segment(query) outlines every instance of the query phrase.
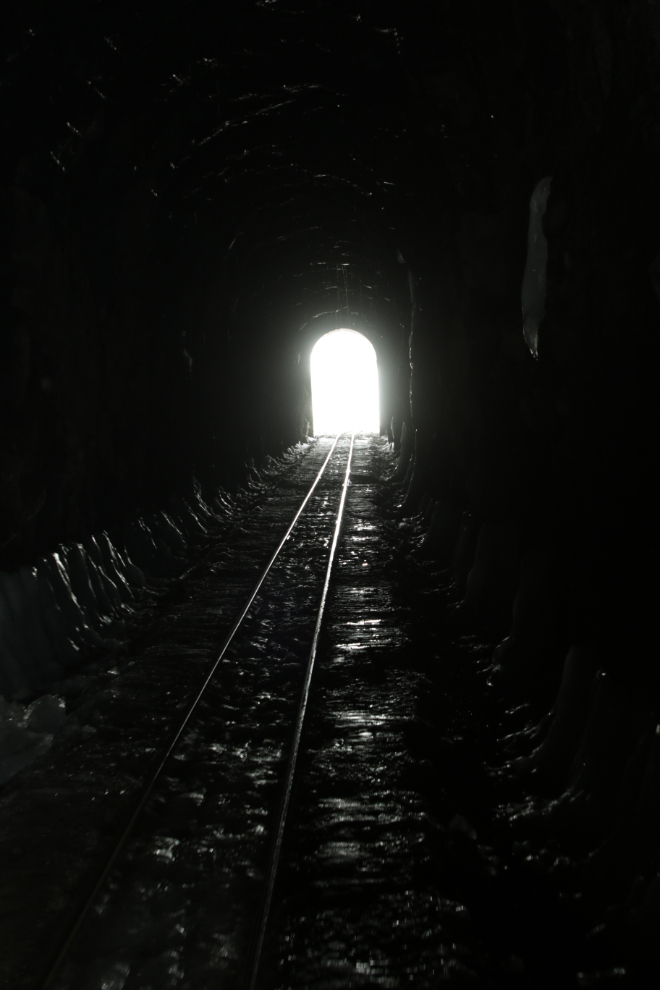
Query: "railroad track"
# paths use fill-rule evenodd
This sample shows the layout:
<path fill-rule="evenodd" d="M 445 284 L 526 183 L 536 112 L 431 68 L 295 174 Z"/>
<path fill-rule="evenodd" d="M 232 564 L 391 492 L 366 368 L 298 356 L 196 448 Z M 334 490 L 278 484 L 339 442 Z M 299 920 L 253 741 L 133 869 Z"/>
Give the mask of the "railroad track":
<path fill-rule="evenodd" d="M 345 437 L 319 440 L 289 473 L 238 536 L 182 588 L 182 599 L 164 615 L 159 643 L 128 665 L 111 707 L 112 732 L 99 721 L 102 744 L 74 779 L 95 786 L 96 828 L 110 817 L 109 801 L 120 800 L 108 759 L 121 770 L 128 746 L 121 733 L 137 739 L 136 765 L 145 766 L 149 736 L 140 723 L 150 720 L 148 670 L 156 704 L 167 708 L 170 727 L 174 706 L 165 704 L 180 683 L 200 683 L 178 710 L 177 731 L 162 742 L 154 769 L 120 830 L 113 814 L 112 841 L 100 863 L 100 841 L 94 847 L 95 872 L 51 955 L 38 986 L 62 990 L 272 990 L 309 987 L 330 989 L 413 986 L 417 990 L 476 979 L 474 937 L 460 892 L 484 866 L 474 843 L 461 852 L 471 865 L 452 872 L 463 833 L 438 831 L 410 742 L 419 732 L 419 708 L 428 684 L 403 596 L 396 586 L 395 546 L 386 512 L 380 509 L 376 479 L 392 468 L 386 442 L 376 437 Z M 264 575 L 263 559 L 280 541 L 326 460 L 324 470 L 270 570 Z M 210 649 L 221 625 L 238 631 L 219 648 Z M 72 795 L 55 806 L 54 819 L 73 801 Z M 138 677 L 139 699 L 133 698 L 130 676 Z M 80 814 L 71 809 L 67 822 L 76 827 Z M 263 581 L 253 599 L 258 570 Z"/>
<path fill-rule="evenodd" d="M 401 523 L 381 504 L 376 481 L 392 466 L 385 441 L 372 437 L 320 439 L 281 477 L 266 498 L 179 588 L 179 598 L 153 608 L 154 625 L 134 657 L 108 658 L 98 703 L 94 688 L 80 709 L 79 733 L 1 794 L 0 985 L 20 990 L 49 986 L 55 990 L 325 990 L 487 985 L 494 988 L 571 986 L 581 958 L 596 970 L 591 943 L 584 946 L 550 891 L 515 857 L 490 820 L 492 781 L 484 770 L 496 728 L 482 725 L 483 700 L 472 682 L 475 653 L 489 649 L 472 635 L 449 641 L 436 596 L 425 596 L 422 610 L 410 569 L 401 568 Z M 34 977 L 45 945 L 73 892 L 80 894 L 37 983 Z M 13 903 L 6 880 L 19 844 L 25 844 L 24 897 L 15 881 Z M 19 948 L 9 966 L 11 923 Z M 126 792 L 135 796 L 120 828 Z M 263 559 L 275 544 L 279 554 L 264 568 Z M 230 628 L 219 650 L 218 629 Z M 32 837 L 19 837 L 23 819 Z M 154 770 L 139 787 L 151 759 Z M 558 931 L 563 953 L 555 956 Z"/>
<path fill-rule="evenodd" d="M 108 655 L 69 714 L 72 731 L 0 793 L 0 986 L 20 990 L 49 986 L 56 990 L 328 990 L 485 985 L 495 988 L 572 986 L 576 971 L 600 971 L 592 944 L 574 930 L 573 920 L 492 823 L 493 783 L 486 770 L 494 741 L 520 709 L 497 713 L 495 723 L 483 720 L 487 705 L 474 681 L 475 658 L 490 649 L 473 635 L 456 638 L 439 594 L 419 596 L 422 581 L 400 551 L 417 524 L 401 522 L 382 501 L 376 481 L 393 467 L 386 441 L 373 437 L 342 438 L 310 444 L 172 596 L 147 604 L 138 644 L 126 655 Z M 44 948 L 59 929 L 59 936 L 44 967 Z M 268 571 L 263 558 L 283 542 Z M 230 628 L 219 650 L 219 630 Z"/>
<path fill-rule="evenodd" d="M 188 700 L 175 730 L 155 762 L 111 846 L 96 869 L 87 889 L 68 918 L 37 982 L 39 990 L 61 986 L 76 986 L 76 957 L 86 956 L 84 943 L 94 936 L 86 928 L 94 927 L 92 916 L 96 914 L 98 923 L 100 902 L 108 901 L 121 885 L 121 879 L 112 875 L 120 872 L 121 859 L 139 826 L 147 816 L 146 811 L 177 752 L 195 726 L 195 720 L 204 717 L 203 706 L 220 665 L 234 661 L 229 655 L 230 647 L 240 648 L 240 633 L 257 598 L 273 579 L 284 550 L 296 536 L 295 529 L 316 493 L 323 515 L 334 514 L 332 529 L 325 525 L 315 534 L 327 548 L 323 580 L 316 609 L 315 623 L 297 703 L 269 856 L 258 909 L 255 913 L 252 934 L 241 970 L 240 985 L 247 990 L 255 990 L 259 983 L 262 956 L 275 889 L 312 678 L 349 485 L 354 437 L 333 440 L 322 465 L 289 525 L 239 610 L 200 686 Z M 343 478 L 334 513 L 328 511 L 333 472 L 327 471 L 334 458 L 342 464 Z M 116 972 L 101 980 L 103 986 L 123 985 L 121 960 L 115 968 Z M 324 479 L 331 484 L 323 486 Z"/>

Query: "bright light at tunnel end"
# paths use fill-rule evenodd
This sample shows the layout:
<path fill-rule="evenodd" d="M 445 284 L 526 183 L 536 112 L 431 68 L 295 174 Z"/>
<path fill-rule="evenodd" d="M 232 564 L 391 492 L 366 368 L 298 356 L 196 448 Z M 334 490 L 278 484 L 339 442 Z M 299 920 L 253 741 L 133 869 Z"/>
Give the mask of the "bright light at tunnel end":
<path fill-rule="evenodd" d="M 344 432 L 367 433 L 379 432 L 380 425 L 377 358 L 372 344 L 360 333 L 347 329 L 338 329 L 323 336 L 316 344 L 311 355 L 311 374 L 313 418 L 315 435 L 340 433 Z"/>

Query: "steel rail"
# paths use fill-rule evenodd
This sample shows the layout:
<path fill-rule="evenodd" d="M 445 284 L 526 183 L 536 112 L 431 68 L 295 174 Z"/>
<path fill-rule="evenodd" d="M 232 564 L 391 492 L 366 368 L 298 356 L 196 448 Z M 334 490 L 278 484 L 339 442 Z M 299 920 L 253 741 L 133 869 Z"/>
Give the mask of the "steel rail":
<path fill-rule="evenodd" d="M 349 481 L 354 438 L 352 434 L 343 487 L 332 543 L 327 565 L 325 579 L 297 715 L 293 739 L 286 773 L 284 790 L 273 844 L 270 857 L 258 921 L 247 962 L 243 984 L 245 990 L 256 990 L 261 958 L 275 886 L 287 817 L 291 800 L 292 789 L 311 683 L 336 549 L 338 544 Z"/>
<path fill-rule="evenodd" d="M 235 619 L 220 648 L 219 652 L 201 686 L 188 702 L 186 712 L 170 740 L 156 767 L 140 793 L 119 838 L 92 884 L 91 889 L 78 908 L 74 911 L 59 940 L 49 955 L 48 960 L 35 986 L 35 990 L 44 990 L 51 986 L 67 953 L 81 926 L 126 844 L 140 815 L 144 808 L 162 771 L 186 728 L 234 637 L 247 614 L 275 561 L 294 528 L 323 474 L 339 440 L 339 434 L 335 439 L 316 477 L 279 544 L 264 568 Z"/>

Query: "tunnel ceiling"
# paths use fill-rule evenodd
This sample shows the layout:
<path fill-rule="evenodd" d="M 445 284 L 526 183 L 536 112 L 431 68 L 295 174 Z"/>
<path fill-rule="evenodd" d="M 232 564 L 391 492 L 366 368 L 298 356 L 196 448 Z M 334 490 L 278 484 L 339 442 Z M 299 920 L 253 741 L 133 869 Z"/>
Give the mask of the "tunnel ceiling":
<path fill-rule="evenodd" d="M 86 227 L 109 226 L 117 210 L 140 211 L 179 258 L 197 247 L 217 265 L 235 255 L 239 281 L 246 266 L 253 291 L 265 280 L 297 279 L 294 290 L 302 295 L 337 284 L 337 268 L 350 265 L 353 284 L 384 295 L 397 248 L 408 258 L 421 224 L 428 229 L 430 215 L 444 217 L 462 199 L 474 206 L 493 200 L 491 171 L 496 159 L 491 113 L 493 101 L 474 44 L 480 41 L 469 27 L 469 5 L 307 4 L 304 10 L 258 1 L 234 8 L 206 3 L 157 5 L 139 4 L 123 12 L 113 3 L 18 8 L 8 78 L 3 91 L 5 115 L 11 120 L 12 141 L 5 143 L 5 164 L 28 188 L 56 190 L 60 197 L 73 197 Z M 15 148 L 25 149 L 20 161 L 13 160 Z"/>

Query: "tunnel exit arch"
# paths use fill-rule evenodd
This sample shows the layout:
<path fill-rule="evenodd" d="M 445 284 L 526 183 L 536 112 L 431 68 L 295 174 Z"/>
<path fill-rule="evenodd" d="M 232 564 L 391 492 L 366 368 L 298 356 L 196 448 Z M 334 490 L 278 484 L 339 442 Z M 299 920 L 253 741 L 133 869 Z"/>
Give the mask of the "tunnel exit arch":
<path fill-rule="evenodd" d="M 349 431 L 360 433 L 379 432 L 380 419 L 377 357 L 374 347 L 366 337 L 354 330 L 340 328 L 324 335 L 317 342 L 312 351 L 310 361 L 313 425 L 315 435 Z"/>

